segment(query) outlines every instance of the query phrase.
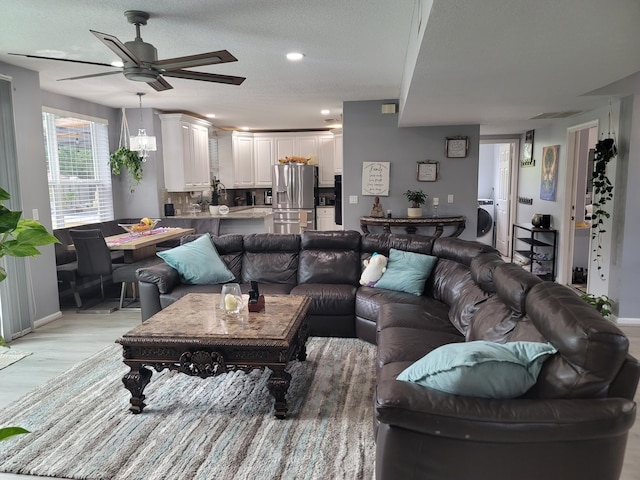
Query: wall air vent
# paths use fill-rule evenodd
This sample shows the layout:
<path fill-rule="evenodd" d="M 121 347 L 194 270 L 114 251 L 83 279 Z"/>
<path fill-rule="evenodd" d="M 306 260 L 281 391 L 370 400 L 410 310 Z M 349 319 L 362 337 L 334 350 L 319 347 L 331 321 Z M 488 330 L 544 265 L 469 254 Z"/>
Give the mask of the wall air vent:
<path fill-rule="evenodd" d="M 530 118 L 530 120 L 543 119 L 553 119 L 566 118 L 582 113 L 582 111 L 565 111 L 561 112 L 556 112 L 544 113 Z"/>

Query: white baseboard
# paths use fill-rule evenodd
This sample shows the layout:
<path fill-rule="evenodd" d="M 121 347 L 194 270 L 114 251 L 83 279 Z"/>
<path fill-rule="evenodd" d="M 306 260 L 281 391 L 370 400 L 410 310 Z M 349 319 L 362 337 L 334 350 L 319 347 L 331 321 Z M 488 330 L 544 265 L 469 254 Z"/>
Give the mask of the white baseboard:
<path fill-rule="evenodd" d="M 62 317 L 62 313 L 63 312 L 59 311 L 55 313 L 34 321 L 34 328 L 38 328 L 43 326 L 57 319 Z"/>
<path fill-rule="evenodd" d="M 615 323 L 621 325 L 640 326 L 640 318 L 628 317 L 624 318 L 615 318 Z"/>

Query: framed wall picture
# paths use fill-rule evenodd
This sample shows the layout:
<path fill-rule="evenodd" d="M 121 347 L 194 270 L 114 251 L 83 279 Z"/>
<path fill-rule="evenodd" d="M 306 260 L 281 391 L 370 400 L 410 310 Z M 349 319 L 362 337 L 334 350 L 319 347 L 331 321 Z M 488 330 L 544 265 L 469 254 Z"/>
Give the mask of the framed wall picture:
<path fill-rule="evenodd" d="M 559 153 L 560 145 L 556 145 L 543 147 L 542 154 L 541 182 L 540 195 L 540 200 L 555 201 L 557 189 L 559 164 Z"/>
<path fill-rule="evenodd" d="M 390 162 L 363 162 L 362 175 L 362 195 L 383 196 L 389 196 L 389 184 Z"/>
<path fill-rule="evenodd" d="M 439 163 L 435 161 L 422 161 L 417 163 L 417 181 L 436 181 L 438 177 Z"/>
<path fill-rule="evenodd" d="M 467 156 L 468 146 L 468 137 L 447 137 L 446 142 L 446 156 L 449 158 L 463 158 Z"/>
<path fill-rule="evenodd" d="M 530 130 L 525 133 L 525 137 L 523 149 L 523 155 L 520 164 L 521 167 L 531 167 L 535 166 L 535 161 L 533 158 L 533 150 L 534 130 Z"/>

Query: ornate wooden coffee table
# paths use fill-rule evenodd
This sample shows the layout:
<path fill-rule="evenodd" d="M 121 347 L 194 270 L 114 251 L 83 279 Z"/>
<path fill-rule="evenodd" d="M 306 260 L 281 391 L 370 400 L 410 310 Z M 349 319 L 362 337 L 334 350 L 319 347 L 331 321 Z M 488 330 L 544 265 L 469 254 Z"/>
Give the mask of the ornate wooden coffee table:
<path fill-rule="evenodd" d="M 124 363 L 131 369 L 123 378 L 124 385 L 131 392 L 130 409 L 135 414 L 142 412 L 145 406 L 143 392 L 153 373 L 147 366 L 159 371 L 169 369 L 204 378 L 236 370 L 248 371 L 268 367 L 272 372 L 267 386 L 275 401 L 275 417 L 284 419 L 287 413 L 286 394 L 292 377 L 285 369 L 288 363 L 296 358 L 301 361 L 306 359 L 306 342 L 308 335 L 308 326 L 305 319 L 311 302 L 310 297 L 295 295 L 266 295 L 264 311 L 258 313 L 248 312 L 246 306 L 241 314 L 235 316 L 226 314 L 219 308 L 219 294 L 196 294 L 192 293 L 185 296 L 153 316 L 116 341 L 123 346 Z"/>

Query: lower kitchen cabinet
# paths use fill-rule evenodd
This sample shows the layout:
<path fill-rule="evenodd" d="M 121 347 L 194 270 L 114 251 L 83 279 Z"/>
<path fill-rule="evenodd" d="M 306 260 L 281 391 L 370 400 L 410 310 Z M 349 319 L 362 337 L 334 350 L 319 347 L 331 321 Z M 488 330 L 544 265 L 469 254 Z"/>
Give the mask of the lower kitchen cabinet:
<path fill-rule="evenodd" d="M 316 218 L 317 230 L 324 231 L 341 230 L 343 228 L 335 223 L 334 212 L 334 207 L 316 207 Z"/>

